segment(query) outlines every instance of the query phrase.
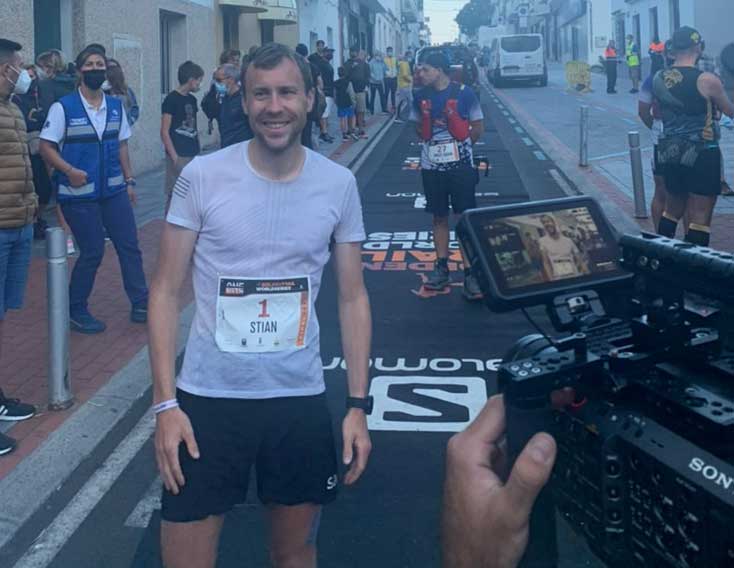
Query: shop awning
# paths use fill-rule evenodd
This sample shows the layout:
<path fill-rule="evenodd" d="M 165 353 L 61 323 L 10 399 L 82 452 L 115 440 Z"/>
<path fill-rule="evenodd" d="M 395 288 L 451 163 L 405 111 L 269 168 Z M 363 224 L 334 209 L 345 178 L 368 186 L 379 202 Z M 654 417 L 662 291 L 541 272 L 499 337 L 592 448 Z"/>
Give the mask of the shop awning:
<path fill-rule="evenodd" d="M 268 4 L 267 0 L 219 0 L 219 6 L 229 6 L 239 8 L 242 13 L 262 13 L 268 10 Z"/>
<path fill-rule="evenodd" d="M 258 20 L 264 20 L 273 21 L 275 25 L 288 25 L 297 24 L 298 20 L 296 3 L 295 0 L 267 0 L 267 11 L 258 14 Z"/>

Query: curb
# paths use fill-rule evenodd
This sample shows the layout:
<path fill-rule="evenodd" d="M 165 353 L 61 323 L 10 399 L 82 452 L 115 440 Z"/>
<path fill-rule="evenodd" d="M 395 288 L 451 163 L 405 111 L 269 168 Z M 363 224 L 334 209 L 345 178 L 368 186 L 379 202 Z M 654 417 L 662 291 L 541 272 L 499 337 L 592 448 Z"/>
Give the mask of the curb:
<path fill-rule="evenodd" d="M 13 554 L 5 549 L 13 539 L 36 514 L 48 514 L 50 509 L 47 504 L 73 475 L 114 432 L 115 428 L 130 414 L 136 411 L 141 415 L 148 409 L 152 383 L 148 353 L 148 347 L 144 347 L 90 399 L 82 405 L 41 445 L 0 482 L 0 493 L 3 497 L 3 506 L 0 512 L 0 558 L 4 553 Z M 177 364 L 182 355 L 194 311 L 192 302 L 181 311 L 176 344 Z"/>

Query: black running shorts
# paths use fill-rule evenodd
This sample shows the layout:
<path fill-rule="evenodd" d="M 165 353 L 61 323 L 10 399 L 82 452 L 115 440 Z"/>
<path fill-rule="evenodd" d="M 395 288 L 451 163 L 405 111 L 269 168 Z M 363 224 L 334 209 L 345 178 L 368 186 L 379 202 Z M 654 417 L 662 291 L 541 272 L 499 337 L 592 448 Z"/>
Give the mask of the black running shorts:
<path fill-rule="evenodd" d="M 295 505 L 306 503 L 325 504 L 334 500 L 337 492 L 337 461 L 330 414 L 328 410 L 325 395 L 268 399 L 225 399 L 201 397 L 178 390 L 177 395 L 181 408 L 189 416 L 200 453 L 198 461 L 191 458 L 184 444 L 180 446 L 179 456 L 185 481 L 177 496 L 163 488 L 162 519 L 173 522 L 187 522 L 225 513 L 246 499 L 251 467 L 255 466 L 259 500 L 265 504 Z"/>
<path fill-rule="evenodd" d="M 693 167 L 668 164 L 664 167 L 664 175 L 667 192 L 680 195 L 689 193 L 708 196 L 715 196 L 721 194 L 721 153 L 719 148 L 711 148 L 703 151 L 699 154 Z"/>
<path fill-rule="evenodd" d="M 457 169 L 445 171 L 421 170 L 423 188 L 426 199 L 425 211 L 431 213 L 437 217 L 448 217 L 450 204 L 455 214 L 462 214 L 466 209 L 476 208 L 475 188 L 478 182 L 478 174 L 476 169 L 467 165 Z"/>

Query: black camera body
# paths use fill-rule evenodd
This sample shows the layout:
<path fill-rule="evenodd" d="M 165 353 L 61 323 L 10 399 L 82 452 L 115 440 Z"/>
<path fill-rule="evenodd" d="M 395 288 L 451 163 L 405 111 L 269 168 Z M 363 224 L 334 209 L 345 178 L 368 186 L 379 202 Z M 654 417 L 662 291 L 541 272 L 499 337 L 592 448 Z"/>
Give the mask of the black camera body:
<path fill-rule="evenodd" d="M 556 509 L 587 542 L 591 550 L 608 566 L 643 567 L 734 567 L 734 353 L 728 349 L 726 310 L 734 298 L 734 256 L 652 235 L 616 237 L 597 204 L 585 197 L 468 211 L 456 229 L 465 254 L 477 272 L 488 306 L 498 310 L 545 304 L 555 328 L 571 334 L 556 341 L 539 334 L 521 339 L 499 369 L 499 386 L 506 400 L 508 453 L 513 461 L 535 432 L 549 431 L 557 441 L 558 453 L 550 484 L 541 492 L 531 517 L 529 546 L 523 559 L 523 566 L 556 566 L 557 558 L 555 527 Z M 565 387 L 574 388 L 576 402 L 560 411 L 552 408 L 551 393 Z M 616 304 L 617 313 L 608 314 L 604 305 Z"/>

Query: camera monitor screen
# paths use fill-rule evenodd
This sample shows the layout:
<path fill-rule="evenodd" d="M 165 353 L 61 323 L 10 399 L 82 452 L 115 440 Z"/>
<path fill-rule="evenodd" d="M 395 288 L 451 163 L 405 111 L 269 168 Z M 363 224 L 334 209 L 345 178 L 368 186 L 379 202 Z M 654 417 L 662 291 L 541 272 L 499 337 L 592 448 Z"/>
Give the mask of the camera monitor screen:
<path fill-rule="evenodd" d="M 468 225 L 473 236 L 471 249 L 479 253 L 480 265 L 486 273 L 483 279 L 490 289 L 488 303 L 502 304 L 507 308 L 538 304 L 570 289 L 581 287 L 591 287 L 630 276 L 619 264 L 620 250 L 613 232 L 597 203 L 590 198 L 581 197 L 475 210 L 468 212 L 464 221 L 464 230 Z M 459 229 L 460 235 L 467 231 Z"/>

